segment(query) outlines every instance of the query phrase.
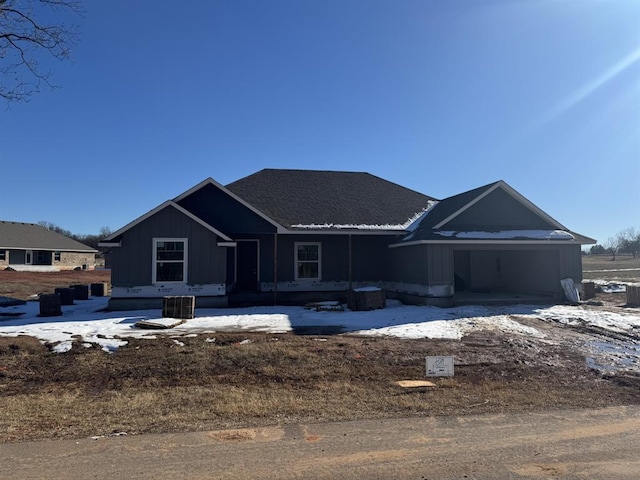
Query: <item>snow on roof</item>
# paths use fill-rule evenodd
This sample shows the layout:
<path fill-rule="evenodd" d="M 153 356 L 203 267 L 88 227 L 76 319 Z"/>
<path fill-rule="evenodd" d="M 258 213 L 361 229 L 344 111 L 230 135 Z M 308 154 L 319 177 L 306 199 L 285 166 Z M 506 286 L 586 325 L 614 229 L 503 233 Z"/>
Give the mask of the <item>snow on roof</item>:
<path fill-rule="evenodd" d="M 544 240 L 565 240 L 570 241 L 575 239 L 574 235 L 564 230 L 506 230 L 493 232 L 481 231 L 434 231 L 435 234 L 446 237 L 464 239 L 521 239 Z"/>
<path fill-rule="evenodd" d="M 412 231 L 416 228 L 420 222 L 426 215 L 438 202 L 434 200 L 428 200 L 428 206 L 410 217 L 404 224 L 384 224 L 380 225 L 358 224 L 341 224 L 329 223 L 317 224 L 313 223 L 309 224 L 295 224 L 291 225 L 291 228 L 309 229 L 320 230 L 332 229 L 369 230 L 379 230 Z"/>
<path fill-rule="evenodd" d="M 424 219 L 440 201 L 430 200 L 427 207 L 423 211 L 415 215 L 406 226 L 406 230 L 413 232 L 420 224 Z"/>

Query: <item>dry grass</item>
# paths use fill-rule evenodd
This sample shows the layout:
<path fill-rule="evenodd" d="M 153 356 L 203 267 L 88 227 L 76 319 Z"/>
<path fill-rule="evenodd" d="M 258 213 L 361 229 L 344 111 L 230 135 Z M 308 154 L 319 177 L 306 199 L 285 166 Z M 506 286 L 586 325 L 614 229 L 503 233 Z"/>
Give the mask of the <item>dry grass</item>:
<path fill-rule="evenodd" d="M 460 341 L 408 340 L 346 336 L 309 336 L 257 334 L 217 334 L 213 343 L 209 334 L 179 339 L 185 346 L 179 346 L 168 336 L 152 340 L 127 339 L 129 343 L 111 355 L 96 347 L 84 348 L 79 341 L 67 354 L 56 354 L 32 337 L 0 337 L 0 443 L 45 438 L 75 438 L 119 432 L 136 433 L 218 429 L 263 425 L 400 416 L 516 412 L 565 407 L 575 408 L 640 403 L 638 377 L 604 377 L 588 369 L 582 356 L 559 346 L 548 345 L 543 352 L 525 339 L 496 332 L 477 332 Z M 40 274 L 0 271 L 0 294 L 20 298 L 70 284 L 109 281 L 109 271 L 99 270 L 86 272 L 66 272 Z M 436 387 L 402 388 L 395 381 L 424 378 L 425 355 L 455 355 L 456 377 L 435 379 Z M 615 261 L 615 269 L 636 264 Z"/>
<path fill-rule="evenodd" d="M 585 279 L 599 279 L 615 281 L 620 281 L 637 282 L 640 278 L 640 257 L 634 258 L 628 255 L 617 255 L 614 261 L 611 255 L 583 255 L 583 275 Z"/>
<path fill-rule="evenodd" d="M 520 411 L 559 407 L 589 407 L 639 402 L 635 377 L 625 384 L 601 377 L 587 369 L 582 358 L 563 351 L 550 352 L 564 360 L 562 369 L 530 364 L 535 353 L 516 350 L 510 341 L 501 342 L 498 334 L 492 333 L 490 352 L 475 338 L 465 342 L 336 336 L 323 339 L 293 335 L 235 334 L 218 335 L 215 342 L 206 342 L 207 335 L 180 339 L 186 346 L 178 346 L 168 337 L 155 340 L 134 340 L 114 354 L 77 345 L 67 354 L 55 354 L 31 337 L 0 338 L 0 441 L 104 435 L 119 431 L 138 433 L 231 428 L 244 426 L 416 415 L 438 415 Z M 455 354 L 460 361 L 454 378 L 435 379 L 436 388 L 401 388 L 394 381 L 424 378 L 424 356 L 430 354 Z M 251 343 L 238 343 L 249 338 Z"/>

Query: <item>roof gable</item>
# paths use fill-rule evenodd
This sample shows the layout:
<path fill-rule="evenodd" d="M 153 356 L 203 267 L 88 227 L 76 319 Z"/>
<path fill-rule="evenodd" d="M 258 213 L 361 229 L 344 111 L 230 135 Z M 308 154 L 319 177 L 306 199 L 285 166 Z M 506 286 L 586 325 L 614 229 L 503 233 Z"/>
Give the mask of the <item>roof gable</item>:
<path fill-rule="evenodd" d="M 266 169 L 227 185 L 228 189 L 280 224 L 291 230 L 332 230 L 343 229 L 366 230 L 403 230 L 420 216 L 433 202 L 433 198 L 364 172 Z"/>
<path fill-rule="evenodd" d="M 167 208 L 173 208 L 213 233 L 226 241 L 232 241 L 230 237 L 221 232 L 181 206 L 170 200 L 169 200 L 143 215 L 139 217 L 107 237 L 100 243 L 104 245 L 110 244 L 117 241 L 124 233 L 161 211 Z"/>
<path fill-rule="evenodd" d="M 468 199 L 467 203 L 446 218 L 436 224 L 433 228 L 443 228 L 447 226 L 453 227 L 459 225 L 489 226 L 494 225 L 498 227 L 511 226 L 523 229 L 530 228 L 548 228 L 567 229 L 565 227 L 532 203 L 502 180 L 466 193 L 476 192 L 473 196 Z"/>
<path fill-rule="evenodd" d="M 280 224 L 252 205 L 212 179 L 209 178 L 175 198 L 173 201 L 211 225 L 215 225 L 231 234 L 246 233 L 266 233 L 281 232 L 285 230 Z"/>
<path fill-rule="evenodd" d="M 202 218 L 206 221 L 215 223 L 218 218 L 217 211 L 220 203 L 225 203 L 223 208 L 235 210 L 230 214 L 233 218 L 233 225 L 238 225 L 237 215 L 242 215 L 246 219 L 248 211 L 254 216 L 259 218 L 262 222 L 258 221 L 258 229 L 253 231 L 252 233 L 263 230 L 273 230 L 272 226 L 279 232 L 284 230 L 280 224 L 255 206 L 239 196 L 228 188 L 220 184 L 210 177 L 177 197 L 173 200 Z M 271 225 L 265 229 L 265 223 Z M 253 224 L 257 223 L 254 219 Z"/>
<path fill-rule="evenodd" d="M 568 231 L 564 226 L 540 209 L 503 181 L 499 181 L 442 200 L 421 220 L 415 231 L 405 236 L 401 244 L 405 245 L 426 241 L 430 242 L 447 241 L 538 241 L 573 241 L 577 243 L 596 243 L 592 239 Z"/>
<path fill-rule="evenodd" d="M 89 252 L 95 252 L 98 251 L 73 239 L 39 225 L 30 223 L 4 221 L 0 221 L 0 248 L 5 249 L 37 250 L 58 251 Z"/>

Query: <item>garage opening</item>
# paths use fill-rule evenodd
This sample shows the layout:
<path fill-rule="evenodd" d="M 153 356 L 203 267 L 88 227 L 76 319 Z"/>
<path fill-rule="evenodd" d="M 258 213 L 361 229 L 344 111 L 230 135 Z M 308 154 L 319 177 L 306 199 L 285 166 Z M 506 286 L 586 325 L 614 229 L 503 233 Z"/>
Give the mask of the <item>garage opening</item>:
<path fill-rule="evenodd" d="M 557 296 L 560 288 L 559 261 L 558 251 L 552 250 L 497 250 L 461 249 L 454 251 L 454 271 L 455 303 L 466 303 L 474 301 L 474 303 L 552 299 Z"/>

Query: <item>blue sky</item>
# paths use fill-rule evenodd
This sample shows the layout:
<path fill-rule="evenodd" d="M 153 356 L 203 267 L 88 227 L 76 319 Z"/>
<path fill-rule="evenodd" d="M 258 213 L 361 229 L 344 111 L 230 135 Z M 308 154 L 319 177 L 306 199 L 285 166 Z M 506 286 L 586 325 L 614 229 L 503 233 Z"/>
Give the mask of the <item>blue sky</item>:
<path fill-rule="evenodd" d="M 114 0 L 86 3 L 86 15 L 76 19 L 82 36 L 70 62 L 50 64 L 60 90 L 40 92 L 31 101 L 0 110 L 1 219 L 28 222 L 48 221 L 79 234 L 97 233 L 103 225 L 114 230 L 210 176 L 224 185 L 266 167 L 366 171 L 440 199 L 501 179 L 569 228 L 602 241 L 628 226 L 640 227 L 640 2 L 633 0 L 416 0 L 247 0 L 172 2 Z"/>

